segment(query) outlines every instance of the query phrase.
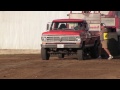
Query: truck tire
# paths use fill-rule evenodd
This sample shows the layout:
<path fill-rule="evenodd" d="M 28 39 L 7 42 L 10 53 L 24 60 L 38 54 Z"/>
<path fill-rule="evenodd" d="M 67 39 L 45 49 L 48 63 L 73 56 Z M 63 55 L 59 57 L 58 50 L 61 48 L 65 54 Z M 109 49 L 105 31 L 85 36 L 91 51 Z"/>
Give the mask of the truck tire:
<path fill-rule="evenodd" d="M 113 56 L 118 56 L 119 54 L 119 46 L 118 35 L 117 37 L 116 33 L 112 33 L 109 35 L 110 39 L 108 39 L 108 48 L 110 52 Z M 111 35 L 111 36 L 110 37 L 110 35 Z"/>
<path fill-rule="evenodd" d="M 84 54 L 84 50 L 80 49 L 81 50 L 77 50 L 77 59 L 80 60 L 84 60 L 85 59 Z"/>
<path fill-rule="evenodd" d="M 41 56 L 42 60 L 49 60 L 50 55 L 49 54 L 48 52 L 47 54 L 47 49 L 45 48 L 41 48 Z"/>
<path fill-rule="evenodd" d="M 99 50 L 98 52 L 99 49 L 97 44 L 95 44 L 94 47 L 92 47 L 91 46 L 90 53 L 91 58 L 95 58 L 94 59 L 98 57 L 99 55 Z"/>
<path fill-rule="evenodd" d="M 63 57 L 64 59 L 64 54 L 58 54 L 58 58 L 62 59 Z"/>

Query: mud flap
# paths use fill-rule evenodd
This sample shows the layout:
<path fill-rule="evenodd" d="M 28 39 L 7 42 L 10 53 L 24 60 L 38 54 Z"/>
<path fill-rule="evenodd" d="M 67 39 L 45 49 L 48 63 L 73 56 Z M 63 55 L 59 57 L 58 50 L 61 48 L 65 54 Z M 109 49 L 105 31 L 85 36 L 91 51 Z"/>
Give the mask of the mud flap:
<path fill-rule="evenodd" d="M 58 54 L 58 58 L 62 59 L 63 57 L 64 59 L 64 54 Z"/>
<path fill-rule="evenodd" d="M 77 50 L 77 56 L 78 60 L 85 60 L 86 58 L 86 51 L 85 53 L 86 49 L 84 46 L 82 48 Z"/>
<path fill-rule="evenodd" d="M 77 50 L 77 59 L 80 60 L 84 60 L 84 52 L 81 48 L 81 50 Z"/>

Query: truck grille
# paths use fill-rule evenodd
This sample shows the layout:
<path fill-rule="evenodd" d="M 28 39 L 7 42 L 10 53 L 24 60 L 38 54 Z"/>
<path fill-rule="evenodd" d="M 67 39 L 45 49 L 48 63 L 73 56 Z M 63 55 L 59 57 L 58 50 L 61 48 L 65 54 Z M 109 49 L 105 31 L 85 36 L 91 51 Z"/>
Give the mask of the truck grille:
<path fill-rule="evenodd" d="M 50 36 L 49 38 L 48 36 L 46 40 L 49 42 L 52 41 L 76 41 L 76 38 L 74 37 L 54 37 Z"/>

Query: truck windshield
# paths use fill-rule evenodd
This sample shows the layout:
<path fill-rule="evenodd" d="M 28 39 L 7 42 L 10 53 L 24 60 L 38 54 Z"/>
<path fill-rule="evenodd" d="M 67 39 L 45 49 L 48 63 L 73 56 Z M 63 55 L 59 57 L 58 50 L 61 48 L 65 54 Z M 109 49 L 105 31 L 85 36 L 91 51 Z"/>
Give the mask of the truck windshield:
<path fill-rule="evenodd" d="M 82 30 L 86 28 L 86 24 L 82 22 L 79 23 L 75 22 L 76 23 L 72 22 L 71 23 L 65 22 L 53 22 L 50 29 L 53 30 L 74 30 L 72 29 L 77 30 Z"/>

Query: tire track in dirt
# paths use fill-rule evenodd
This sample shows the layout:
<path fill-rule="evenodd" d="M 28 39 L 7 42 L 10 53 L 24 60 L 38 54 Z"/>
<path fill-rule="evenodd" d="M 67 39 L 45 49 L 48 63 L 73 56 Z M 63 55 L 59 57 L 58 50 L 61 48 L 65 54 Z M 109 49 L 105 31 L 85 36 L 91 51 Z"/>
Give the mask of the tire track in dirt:
<path fill-rule="evenodd" d="M 119 71 L 120 66 L 120 62 L 119 58 L 114 59 L 110 61 L 109 61 L 105 59 L 100 60 L 96 59 L 89 59 L 87 60 L 79 61 L 73 57 L 66 57 L 63 59 L 59 59 L 56 57 L 51 57 L 49 61 L 41 60 L 41 59 L 39 54 L 31 54 L 27 55 L 23 54 L 25 55 L 0 55 L 0 78 L 3 79 L 82 79 L 80 78 L 85 79 L 83 78 L 87 79 L 91 78 L 93 79 L 95 78 L 100 79 L 104 78 L 102 79 L 120 78 L 120 69 Z"/>

